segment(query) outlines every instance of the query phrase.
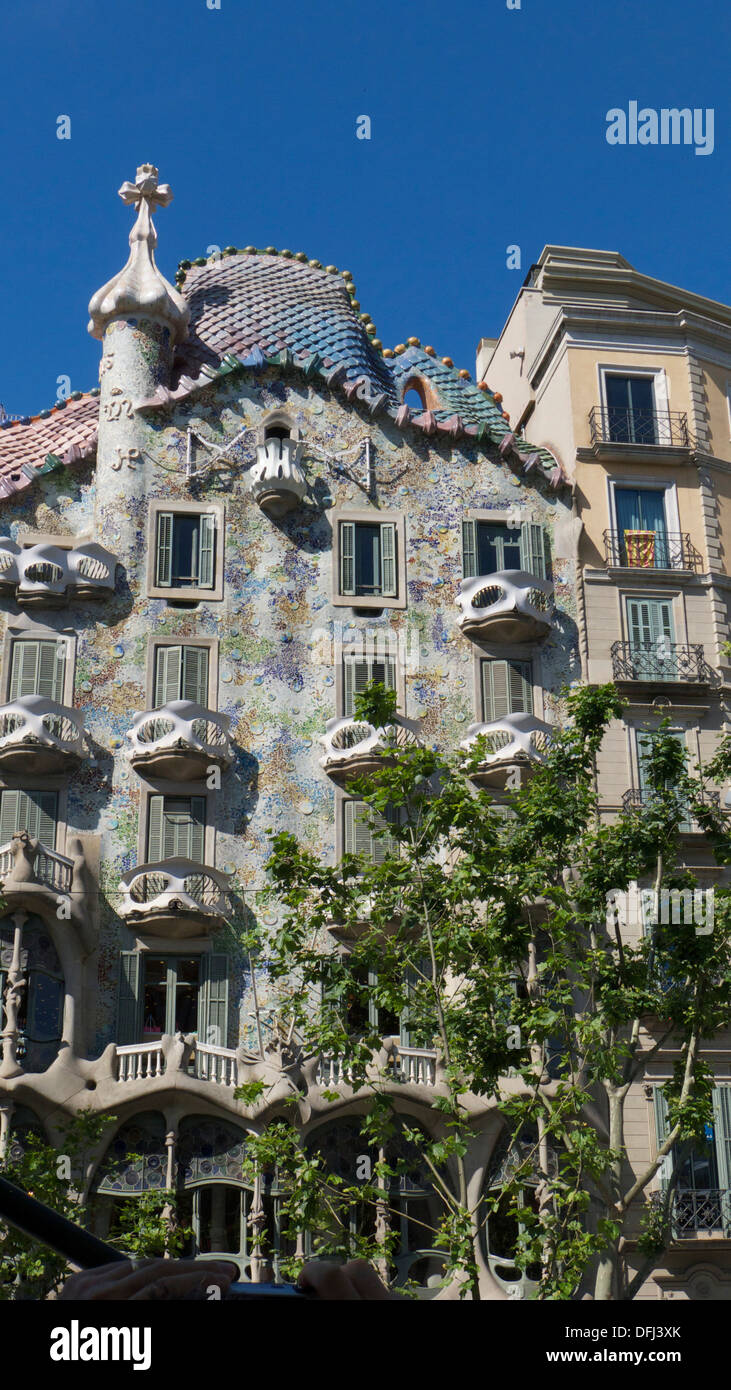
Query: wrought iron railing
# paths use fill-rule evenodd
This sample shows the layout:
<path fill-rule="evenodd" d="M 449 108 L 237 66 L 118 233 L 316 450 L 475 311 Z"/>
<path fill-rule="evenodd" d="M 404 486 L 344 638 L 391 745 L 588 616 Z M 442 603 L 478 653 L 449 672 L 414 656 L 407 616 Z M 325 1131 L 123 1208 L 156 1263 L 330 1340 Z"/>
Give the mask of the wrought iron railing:
<path fill-rule="evenodd" d="M 714 1234 L 731 1239 L 731 1190 L 726 1189 L 676 1190 L 673 1195 L 671 1206 L 671 1224 L 674 1239 L 686 1239 Z"/>
<path fill-rule="evenodd" d="M 589 414 L 590 433 L 592 445 L 607 443 L 622 443 L 662 447 L 692 447 L 692 441 L 688 426 L 687 415 L 683 412 L 653 411 L 623 407 L 605 407 L 593 406 Z"/>
<path fill-rule="evenodd" d="M 609 530 L 604 531 L 605 559 L 606 566 L 650 569 L 683 570 L 697 572 L 701 567 L 701 556 L 691 542 L 688 534 L 663 531 L 651 531 L 639 529 L 619 531 Z"/>
<path fill-rule="evenodd" d="M 625 791 L 622 797 L 622 806 L 626 811 L 634 807 L 642 807 L 648 803 L 650 796 L 648 789 L 632 788 Z M 716 791 L 704 791 L 699 799 L 711 806 L 720 807 L 720 793 Z"/>
<path fill-rule="evenodd" d="M 654 643 L 614 642 L 611 648 L 612 672 L 614 681 L 686 682 L 700 684 L 710 684 L 712 673 L 704 658 L 703 646 L 699 644 L 688 645 L 674 644 L 661 639 Z"/>

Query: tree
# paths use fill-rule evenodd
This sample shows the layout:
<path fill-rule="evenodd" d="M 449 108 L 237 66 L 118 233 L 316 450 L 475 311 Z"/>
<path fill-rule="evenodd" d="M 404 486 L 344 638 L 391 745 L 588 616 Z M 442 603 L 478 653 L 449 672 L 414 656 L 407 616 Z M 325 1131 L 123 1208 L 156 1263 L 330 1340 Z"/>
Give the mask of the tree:
<path fill-rule="evenodd" d="M 29 1129 L 11 1149 L 11 1155 L 2 1166 L 2 1173 L 8 1180 L 78 1225 L 88 1226 L 91 1212 L 90 1203 L 82 1198 L 89 1158 L 106 1132 L 115 1122 L 115 1117 L 82 1110 L 65 1124 L 59 1149 L 50 1143 L 39 1133 Z M 108 1243 L 128 1256 L 180 1255 L 189 1232 L 174 1223 L 175 1193 L 156 1190 L 120 1203 Z M 65 1257 L 0 1221 L 0 1300 L 44 1299 L 62 1283 L 69 1271 Z M 138 1155 L 126 1154 L 125 1162 L 134 1162 Z"/>
<path fill-rule="evenodd" d="M 576 688 L 565 696 L 566 719 L 535 774 L 498 806 L 491 791 L 473 781 L 489 749 L 479 739 L 470 756 L 444 759 L 430 748 L 392 743 L 378 770 L 347 785 L 367 807 L 376 861 L 348 853 L 332 868 L 287 833 L 272 835 L 271 891 L 285 908 L 284 924 L 259 946 L 303 1052 L 337 1059 L 336 1075 L 369 1098 L 362 1138 L 375 1159 L 370 1182 L 334 1178 L 300 1142 L 296 1124 L 282 1125 L 265 1141 L 267 1162 L 279 1161 L 291 1236 L 306 1230 L 313 1245 L 355 1249 L 348 1202 L 371 1211 L 370 1222 L 360 1221 L 357 1247 L 394 1276 L 392 1238 L 398 1187 L 408 1169 L 427 1173 L 440 1210 L 429 1220 L 428 1244 L 444 1254 L 444 1280 L 459 1279 L 462 1294 L 478 1297 L 478 1252 L 486 1221 L 512 1219 L 517 1226 L 513 1260 L 523 1271 L 538 1265 L 536 1298 L 568 1299 L 588 1285 L 597 1299 L 632 1297 L 671 1238 L 672 1187 L 689 1144 L 700 1144 L 711 1117 L 711 1075 L 703 1048 L 727 1023 L 731 986 L 728 893 L 716 889 L 713 931 L 697 934 L 694 921 L 664 921 L 650 911 L 644 932 L 617 911 L 619 895 L 644 882 L 656 895 L 686 893 L 695 886 L 678 862 L 678 831 L 690 815 L 702 826 L 719 863 L 729 863 L 729 835 L 711 788 L 731 769 L 731 745 L 724 739 L 712 764 L 691 774 L 677 741 L 663 727 L 650 738 L 645 799 L 608 822 L 598 814 L 595 762 L 608 725 L 623 710 L 613 686 Z M 657 1158 L 637 1177 L 627 1170 L 624 1127 L 626 1098 L 651 1058 L 672 1041 L 681 1056 L 666 1094 L 670 1128 Z M 394 1102 L 394 1049 L 384 1049 L 384 1020 L 407 1019 L 410 1043 L 437 1050 L 440 1076 L 433 1103 L 441 1124 L 436 1138 L 398 1117 Z M 505 1159 L 488 1193 L 469 1194 L 468 1169 L 476 1126 L 487 1108 L 498 1108 L 505 1125 Z M 383 728 L 397 719 L 393 693 L 372 685 L 356 701 L 355 716 Z M 629 1221 L 641 1210 L 643 1267 L 633 1280 L 625 1274 L 622 1252 Z M 646 1193 L 665 1155 L 673 1170 L 660 1204 Z M 327 1093 L 338 1111 L 338 1082 Z M 332 949 L 333 929 L 345 947 Z"/>

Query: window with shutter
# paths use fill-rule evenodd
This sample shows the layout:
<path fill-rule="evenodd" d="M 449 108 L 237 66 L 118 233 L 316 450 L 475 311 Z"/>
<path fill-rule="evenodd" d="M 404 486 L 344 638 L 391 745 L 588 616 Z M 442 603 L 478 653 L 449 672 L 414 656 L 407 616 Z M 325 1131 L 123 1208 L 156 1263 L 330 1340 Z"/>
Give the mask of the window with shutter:
<path fill-rule="evenodd" d="M 672 602 L 663 600 L 645 600 L 626 598 L 631 659 L 637 679 L 677 680 L 677 655 L 673 652 L 674 632 Z"/>
<path fill-rule="evenodd" d="M 521 549 L 521 568 L 538 578 L 546 579 L 546 545 L 544 529 L 540 524 L 526 522 L 521 525 L 520 541 Z"/>
<path fill-rule="evenodd" d="M 486 724 L 502 718 L 509 714 L 532 712 L 532 688 L 530 663 L 502 660 L 487 660 L 482 663 L 483 691 L 483 719 Z"/>
<path fill-rule="evenodd" d="M 159 859 L 179 857 L 199 862 L 203 859 L 205 818 L 205 797 L 192 797 L 152 796 L 150 800 L 150 809 L 148 825 L 148 862 L 155 862 Z M 159 847 L 162 852 L 153 857 L 152 850 Z"/>
<path fill-rule="evenodd" d="M 386 689 L 396 690 L 396 664 L 393 658 L 378 659 L 371 654 L 354 657 L 345 655 L 343 661 L 343 716 L 352 717 L 354 713 L 355 696 L 363 692 L 368 684 L 372 682 L 383 684 Z"/>
<path fill-rule="evenodd" d="M 381 592 L 384 597 L 394 597 L 396 593 L 396 540 L 395 525 L 391 523 L 382 523 L 380 527 L 380 549 L 381 571 L 380 580 Z"/>
<path fill-rule="evenodd" d="M 200 588 L 213 588 L 214 578 L 215 524 L 215 517 L 211 514 L 202 514 L 200 518 L 199 547 L 198 582 Z"/>
<path fill-rule="evenodd" d="M 393 813 L 387 814 L 382 821 L 364 802 L 348 801 L 344 803 L 344 824 L 345 828 L 344 843 L 346 853 L 361 855 L 376 864 L 383 862 L 387 855 L 395 850 L 398 842 L 389 834 L 382 836 L 373 834 L 373 827 L 376 823 L 380 826 L 393 819 Z"/>
<path fill-rule="evenodd" d="M 120 955 L 120 964 L 117 1015 L 117 1027 L 116 1042 L 121 1045 L 131 1045 L 141 1040 L 143 1021 L 142 1017 L 141 958 L 139 953 L 134 951 L 122 951 Z"/>
<path fill-rule="evenodd" d="M 166 645 L 158 646 L 155 653 L 155 672 L 154 691 L 155 709 L 177 699 L 187 699 L 206 707 L 208 703 L 208 649 L 203 647 Z"/>
<path fill-rule="evenodd" d="M 157 523 L 156 554 L 156 586 L 167 587 L 172 583 L 173 520 L 173 513 L 162 512 L 158 514 Z"/>
<path fill-rule="evenodd" d="M 49 849 L 55 849 L 58 794 L 54 791 L 39 791 L 5 790 L 0 793 L 0 843 L 6 844 L 17 831 L 27 830 L 31 836 Z"/>
<path fill-rule="evenodd" d="M 462 524 L 463 570 L 463 578 L 477 577 L 478 572 L 477 565 L 476 523 L 472 520 L 464 520 Z"/>
<path fill-rule="evenodd" d="M 55 639 L 23 639 L 13 641 L 10 692 L 10 700 L 29 695 L 41 695 L 60 704 L 64 702 L 66 643 Z"/>
<path fill-rule="evenodd" d="M 355 594 L 355 524 L 351 522 L 340 522 L 340 581 L 341 593 L 345 595 Z"/>
<path fill-rule="evenodd" d="M 218 953 L 202 956 L 201 964 L 202 985 L 199 996 L 198 1023 L 198 1037 L 202 1043 L 215 1046 L 228 1047 L 229 957 Z"/>

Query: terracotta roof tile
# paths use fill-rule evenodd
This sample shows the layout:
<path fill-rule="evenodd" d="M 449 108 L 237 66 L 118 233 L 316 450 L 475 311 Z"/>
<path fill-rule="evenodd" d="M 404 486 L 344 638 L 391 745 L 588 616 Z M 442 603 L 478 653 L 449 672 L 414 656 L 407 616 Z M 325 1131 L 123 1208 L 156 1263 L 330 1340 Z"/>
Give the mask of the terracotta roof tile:
<path fill-rule="evenodd" d="M 39 474 L 88 456 L 94 452 L 96 446 L 99 406 L 98 394 L 87 394 L 77 399 L 73 399 L 25 422 L 6 422 L 0 425 L 0 497 L 7 497 L 29 486 Z"/>

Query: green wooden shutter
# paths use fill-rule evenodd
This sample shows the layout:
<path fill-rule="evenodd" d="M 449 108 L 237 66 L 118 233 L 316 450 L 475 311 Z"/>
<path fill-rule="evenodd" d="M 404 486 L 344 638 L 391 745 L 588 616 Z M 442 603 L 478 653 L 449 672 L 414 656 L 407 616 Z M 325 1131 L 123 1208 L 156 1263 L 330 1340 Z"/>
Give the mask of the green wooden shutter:
<path fill-rule="evenodd" d="M 223 1047 L 228 1046 L 229 957 L 221 954 L 212 954 L 201 957 L 201 989 L 199 995 L 198 1024 L 198 1037 L 201 1042 Z"/>
<path fill-rule="evenodd" d="M 194 646 L 187 646 L 182 649 L 183 662 L 182 671 L 182 698 L 208 708 L 208 649 Z"/>
<path fill-rule="evenodd" d="M 170 587 L 172 583 L 173 518 L 173 514 L 169 512 L 159 512 L 157 522 L 156 553 L 156 586 Z"/>
<path fill-rule="evenodd" d="M 396 529 L 394 523 L 381 523 L 380 528 L 381 554 L 381 594 L 386 597 L 395 597 L 397 592 L 396 567 Z"/>
<path fill-rule="evenodd" d="M 159 708 L 172 701 L 180 698 L 181 686 L 181 665 L 183 649 L 179 646 L 161 645 L 156 649 L 155 664 L 155 689 L 154 696 L 155 708 Z"/>
<path fill-rule="evenodd" d="M 116 1041 L 121 1045 L 130 1045 L 141 1041 L 143 997 L 141 987 L 141 954 L 134 951 L 121 951 L 120 956 Z"/>
<path fill-rule="evenodd" d="M 32 836 L 38 840 L 49 849 L 55 849 L 57 810 L 57 793 L 52 791 L 35 791 L 26 795 L 28 804 L 27 808 L 28 828 Z"/>
<path fill-rule="evenodd" d="M 18 828 L 18 821 L 20 812 L 19 803 L 21 792 L 17 790 L 3 790 L 0 794 L 0 845 L 6 845 Z"/>
<path fill-rule="evenodd" d="M 713 1095 L 714 1120 L 719 1187 L 727 1192 L 731 1192 L 731 1085 L 714 1086 Z"/>
<path fill-rule="evenodd" d="M 28 639 L 18 639 L 13 643 L 10 694 L 11 700 L 35 694 L 63 704 L 66 644 L 53 639 L 34 640 Z"/>
<path fill-rule="evenodd" d="M 159 863 L 163 858 L 163 832 L 164 802 L 165 798 L 161 795 L 154 795 L 149 798 L 148 805 L 147 850 L 147 863 Z"/>
<path fill-rule="evenodd" d="M 642 600 L 627 598 L 628 625 L 631 645 L 640 647 L 653 646 L 664 636 L 671 644 L 674 640 L 674 634 L 671 603 L 663 600 Z"/>
<path fill-rule="evenodd" d="M 489 723 L 504 717 L 509 711 L 509 673 L 508 662 L 501 660 L 483 662 L 483 700 L 484 722 Z"/>
<path fill-rule="evenodd" d="M 204 841 L 205 831 L 206 797 L 191 797 L 191 819 L 188 840 L 189 850 L 188 857 L 199 864 L 204 861 Z"/>
<path fill-rule="evenodd" d="M 366 803 L 357 801 L 347 801 L 344 806 L 345 816 L 345 847 L 346 853 L 356 854 L 371 858 L 372 852 L 372 842 L 370 821 L 367 815 L 368 809 Z"/>
<path fill-rule="evenodd" d="M 382 836 L 377 836 L 372 833 L 372 828 L 377 825 L 379 829 L 385 824 L 396 822 L 393 810 L 388 810 L 382 818 L 372 811 L 365 829 L 369 831 L 370 851 L 371 861 L 375 864 L 383 863 L 388 856 L 396 851 L 397 841 L 389 834 Z"/>
<path fill-rule="evenodd" d="M 464 578 L 477 577 L 477 551 L 476 522 L 472 520 L 464 520 L 462 524 L 463 570 Z"/>
<path fill-rule="evenodd" d="M 39 646 L 37 693 L 58 703 L 63 703 L 64 685 L 65 652 L 64 648 L 65 644 L 54 641 L 40 641 Z"/>
<path fill-rule="evenodd" d="M 509 685 L 510 713 L 532 712 L 532 688 L 530 678 L 530 667 L 527 663 L 509 662 Z"/>
<path fill-rule="evenodd" d="M 667 1108 L 663 1088 L 656 1085 L 653 1089 L 653 1096 L 655 1116 L 656 1141 L 658 1149 L 665 1140 L 668 1133 L 668 1119 Z M 672 1173 L 673 1163 L 672 1149 L 663 1159 L 658 1175 L 663 1183 L 669 1182 Z"/>
<path fill-rule="evenodd" d="M 483 720 L 487 723 L 500 719 L 511 713 L 532 712 L 532 700 L 531 668 L 529 663 L 500 660 L 489 660 L 482 663 L 483 690 Z"/>
<path fill-rule="evenodd" d="M 521 551 L 521 565 L 523 569 L 538 578 L 546 579 L 545 535 L 543 525 L 524 521 L 521 525 L 520 543 Z"/>
<path fill-rule="evenodd" d="M 343 664 L 343 716 L 351 718 L 354 713 L 354 701 L 356 684 L 358 677 L 358 663 L 351 658 L 345 657 Z"/>
<path fill-rule="evenodd" d="M 355 593 L 355 524 L 351 522 L 340 522 L 340 592 L 344 595 L 351 595 Z"/>
<path fill-rule="evenodd" d="M 215 534 L 215 515 L 211 513 L 203 513 L 200 518 L 199 541 L 199 560 L 198 571 L 199 575 L 198 584 L 200 588 L 212 588 L 214 584 Z"/>

